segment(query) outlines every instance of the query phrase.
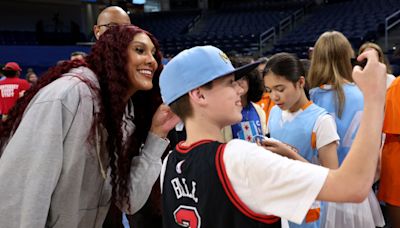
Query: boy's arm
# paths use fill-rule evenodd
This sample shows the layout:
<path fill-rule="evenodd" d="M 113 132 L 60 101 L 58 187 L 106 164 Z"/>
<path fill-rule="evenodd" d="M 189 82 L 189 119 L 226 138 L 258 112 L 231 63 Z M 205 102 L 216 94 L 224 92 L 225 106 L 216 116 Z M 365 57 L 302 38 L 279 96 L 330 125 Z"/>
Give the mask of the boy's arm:
<path fill-rule="evenodd" d="M 317 198 L 320 200 L 342 202 L 347 201 L 356 202 L 360 202 L 366 198 L 372 184 L 378 160 L 384 114 L 385 94 L 386 90 L 385 86 L 386 78 L 386 68 L 384 64 L 378 62 L 378 57 L 376 51 L 369 51 L 359 55 L 358 60 L 360 61 L 367 58 L 368 62 L 363 70 L 357 66 L 353 69 L 353 78 L 362 92 L 364 97 L 364 109 L 360 127 L 349 153 L 340 168 L 336 170 L 330 170 L 327 178 Z"/>
<path fill-rule="evenodd" d="M 323 167 L 303 162 L 291 160 L 269 151 L 258 145 L 242 140 L 234 139 L 227 143 L 224 150 L 221 151 L 224 160 L 220 160 L 221 156 L 217 156 L 216 164 L 223 164 L 218 170 L 220 177 L 221 183 L 228 186 L 225 190 L 228 196 L 238 196 L 232 201 L 239 210 L 243 210 L 251 214 L 256 214 L 259 219 L 267 215 L 273 215 L 281 217 L 300 224 L 319 193 L 328 175 L 328 169 Z"/>

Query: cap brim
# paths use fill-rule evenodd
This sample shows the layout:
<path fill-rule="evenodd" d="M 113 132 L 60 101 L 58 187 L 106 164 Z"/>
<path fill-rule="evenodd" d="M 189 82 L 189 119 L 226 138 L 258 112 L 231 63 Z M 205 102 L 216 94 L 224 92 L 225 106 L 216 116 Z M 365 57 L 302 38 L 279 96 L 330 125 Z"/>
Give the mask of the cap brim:
<path fill-rule="evenodd" d="M 237 80 L 241 78 L 251 71 L 255 69 L 261 62 L 262 64 L 262 60 L 258 60 L 258 61 L 253 62 L 249 64 L 245 65 L 242 66 L 237 68 L 232 72 L 229 74 L 234 74 L 235 76 L 235 80 Z"/>

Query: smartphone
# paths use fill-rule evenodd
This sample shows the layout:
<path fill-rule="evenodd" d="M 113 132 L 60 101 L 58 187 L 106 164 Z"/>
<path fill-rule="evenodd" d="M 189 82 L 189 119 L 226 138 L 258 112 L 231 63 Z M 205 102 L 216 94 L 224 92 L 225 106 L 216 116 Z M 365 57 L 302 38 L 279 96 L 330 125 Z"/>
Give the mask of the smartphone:
<path fill-rule="evenodd" d="M 253 137 L 253 141 L 255 142 L 260 141 L 260 142 L 267 141 L 275 141 L 279 142 L 279 140 L 266 136 L 260 135 L 256 135 Z"/>
<path fill-rule="evenodd" d="M 353 68 L 356 66 L 361 66 L 359 67 L 364 68 L 367 63 L 367 59 L 365 59 L 359 62 L 356 58 L 351 58 L 351 64 Z"/>
<path fill-rule="evenodd" d="M 255 135 L 253 138 L 253 142 L 257 142 L 257 141 L 261 142 L 265 141 L 268 137 L 261 135 Z"/>

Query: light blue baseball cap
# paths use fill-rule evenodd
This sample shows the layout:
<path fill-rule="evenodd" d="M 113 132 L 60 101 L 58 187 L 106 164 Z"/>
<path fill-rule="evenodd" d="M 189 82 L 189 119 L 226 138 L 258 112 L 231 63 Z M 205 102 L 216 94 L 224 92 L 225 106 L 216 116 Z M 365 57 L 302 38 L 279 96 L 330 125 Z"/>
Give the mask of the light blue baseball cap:
<path fill-rule="evenodd" d="M 232 65 L 229 59 L 225 53 L 216 47 L 208 45 L 209 46 L 199 46 L 184 50 L 177 55 L 166 65 L 161 73 L 159 84 L 160 82 L 161 95 L 164 103 L 168 105 L 189 92 L 218 78 L 229 75 L 234 74 L 236 80 L 240 78 L 250 71 L 257 67 L 260 63 L 260 60 L 240 67 L 235 69 Z"/>

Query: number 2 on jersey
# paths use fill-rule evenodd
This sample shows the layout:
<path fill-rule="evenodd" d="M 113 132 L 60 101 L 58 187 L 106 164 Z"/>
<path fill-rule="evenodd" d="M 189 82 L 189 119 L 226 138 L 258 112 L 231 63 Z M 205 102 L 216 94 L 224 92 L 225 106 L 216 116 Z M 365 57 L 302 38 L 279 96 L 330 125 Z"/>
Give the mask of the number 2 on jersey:
<path fill-rule="evenodd" d="M 196 208 L 194 207 L 187 206 L 181 205 L 174 211 L 174 217 L 177 224 L 183 227 L 194 228 L 200 228 L 200 224 L 201 222 L 200 217 L 198 213 Z"/>

